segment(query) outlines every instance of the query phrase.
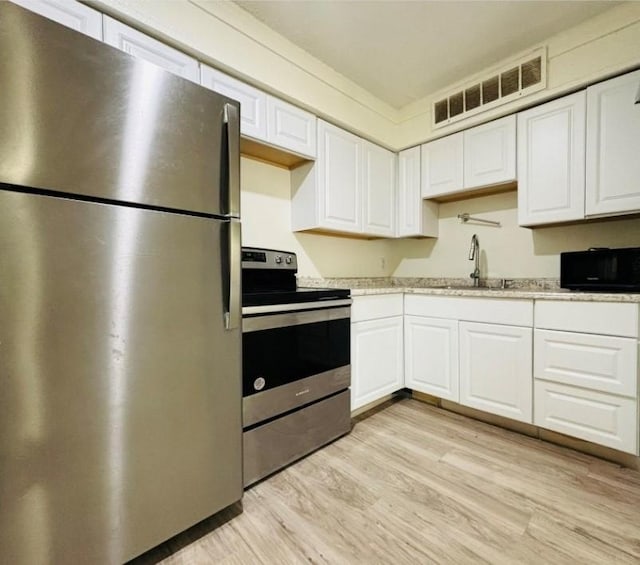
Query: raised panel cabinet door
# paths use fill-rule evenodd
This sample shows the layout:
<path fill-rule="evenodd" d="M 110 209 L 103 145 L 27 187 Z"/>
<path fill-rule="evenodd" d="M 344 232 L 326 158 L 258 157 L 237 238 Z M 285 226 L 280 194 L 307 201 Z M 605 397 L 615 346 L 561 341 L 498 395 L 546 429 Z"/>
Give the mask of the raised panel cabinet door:
<path fill-rule="evenodd" d="M 637 400 L 542 380 L 535 380 L 535 412 L 534 425 L 633 454 L 638 456 L 638 413 Z"/>
<path fill-rule="evenodd" d="M 532 423 L 532 328 L 465 322 L 460 322 L 459 326 L 460 336 L 460 404 L 527 423 Z"/>
<path fill-rule="evenodd" d="M 458 345 L 458 322 L 454 320 L 440 319 L 412 316 L 405 316 L 405 386 L 413 390 L 426 393 L 455 402 L 459 402 Z"/>
<path fill-rule="evenodd" d="M 534 336 L 534 377 L 584 388 L 636 398 L 638 391 L 638 372 L 637 368 L 638 344 L 637 339 L 536 329 Z"/>
<path fill-rule="evenodd" d="M 455 134 L 421 145 L 421 174 L 422 198 L 429 198 L 463 191 L 463 132 Z"/>
<path fill-rule="evenodd" d="M 267 94 L 257 89 L 206 65 L 201 65 L 201 84 L 214 91 L 240 102 L 241 108 L 241 135 L 263 141 L 267 141 L 267 130 L 266 107 Z"/>
<path fill-rule="evenodd" d="M 318 119 L 318 158 L 315 166 L 317 167 L 320 208 L 320 227 L 345 232 L 362 233 L 362 139 L 342 129 Z"/>
<path fill-rule="evenodd" d="M 587 122 L 586 215 L 607 215 L 640 211 L 640 104 L 635 103 L 640 87 L 640 71 L 637 71 L 597 84 L 587 89 Z"/>
<path fill-rule="evenodd" d="M 367 141 L 363 141 L 363 234 L 390 237 L 395 236 L 396 176 L 396 154 Z"/>
<path fill-rule="evenodd" d="M 583 91 L 561 98 L 518 114 L 518 220 L 520 225 L 527 226 L 582 219 L 585 214 L 584 206 L 585 192 L 585 148 L 586 92 Z"/>
<path fill-rule="evenodd" d="M 197 83 L 201 81 L 198 61 L 182 52 L 161 42 L 112 18 L 104 15 L 103 24 L 104 42 L 133 56 L 154 64 L 172 73 Z"/>
<path fill-rule="evenodd" d="M 489 186 L 516 181 L 516 115 L 512 115 L 463 131 L 464 147 L 464 189 Z"/>
<path fill-rule="evenodd" d="M 352 398 L 351 409 L 354 410 L 399 390 L 404 386 L 403 363 L 403 317 L 395 317 L 352 324 L 351 341 L 352 379 L 351 390 Z"/>
<path fill-rule="evenodd" d="M 397 237 L 438 237 L 438 203 L 422 200 L 421 187 L 421 147 L 417 146 L 400 152 L 398 156 L 397 214 Z"/>
<path fill-rule="evenodd" d="M 102 14 L 99 12 L 79 2 L 72 0 L 10 0 L 14 3 L 31 11 L 58 23 L 66 27 L 73 29 L 98 40 L 102 40 Z"/>
<path fill-rule="evenodd" d="M 272 96 L 267 96 L 267 141 L 272 144 L 295 152 L 304 156 L 315 158 L 317 153 L 316 148 L 316 117 L 312 114 L 285 102 Z"/>

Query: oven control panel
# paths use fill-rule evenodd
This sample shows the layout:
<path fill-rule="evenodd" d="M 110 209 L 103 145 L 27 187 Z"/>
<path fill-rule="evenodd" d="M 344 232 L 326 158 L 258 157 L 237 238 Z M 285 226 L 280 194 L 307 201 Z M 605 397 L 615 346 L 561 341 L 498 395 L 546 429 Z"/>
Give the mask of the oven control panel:
<path fill-rule="evenodd" d="M 297 272 L 297 258 L 295 253 L 286 251 L 258 248 L 242 247 L 242 269 L 285 269 Z"/>

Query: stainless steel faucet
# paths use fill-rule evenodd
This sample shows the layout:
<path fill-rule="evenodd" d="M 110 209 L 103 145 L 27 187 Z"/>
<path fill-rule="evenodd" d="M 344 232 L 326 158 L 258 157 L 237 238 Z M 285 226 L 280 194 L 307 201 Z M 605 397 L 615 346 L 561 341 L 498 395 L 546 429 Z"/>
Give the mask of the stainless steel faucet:
<path fill-rule="evenodd" d="M 479 246 L 479 242 L 478 238 L 476 234 L 473 234 L 471 241 L 471 245 L 468 258 L 472 261 L 475 260 L 475 266 L 474 271 L 469 275 L 473 280 L 473 286 L 478 288 L 480 278 L 479 259 L 480 251 Z"/>

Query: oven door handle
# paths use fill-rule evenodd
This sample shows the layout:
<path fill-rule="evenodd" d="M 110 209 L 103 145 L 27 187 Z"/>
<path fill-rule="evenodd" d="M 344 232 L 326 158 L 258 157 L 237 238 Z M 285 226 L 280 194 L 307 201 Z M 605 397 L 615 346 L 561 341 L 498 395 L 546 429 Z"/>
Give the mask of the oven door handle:
<path fill-rule="evenodd" d="M 346 299 L 333 299 L 320 301 L 286 304 L 274 304 L 258 306 L 246 306 L 242 308 L 242 312 L 243 316 L 261 314 L 259 315 L 282 313 L 301 310 L 318 310 L 326 308 L 330 308 L 344 306 L 351 306 L 352 300 L 348 298 Z"/>
<path fill-rule="evenodd" d="M 327 322 L 344 319 L 350 319 L 350 306 L 339 306 L 335 307 L 300 311 L 293 311 L 276 313 L 243 318 L 243 333 L 301 325 L 322 322 Z M 331 301 L 334 302 L 346 302 L 350 304 L 350 300 L 343 301 Z"/>

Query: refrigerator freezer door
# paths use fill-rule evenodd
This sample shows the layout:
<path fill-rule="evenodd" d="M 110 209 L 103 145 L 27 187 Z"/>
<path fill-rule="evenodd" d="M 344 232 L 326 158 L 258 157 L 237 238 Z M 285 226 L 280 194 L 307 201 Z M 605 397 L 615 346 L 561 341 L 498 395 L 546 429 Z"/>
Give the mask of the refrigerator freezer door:
<path fill-rule="evenodd" d="M 0 522 L 0 562 L 16 565 L 40 563 L 122 563 L 241 498 L 242 492 L 241 449 L 241 346 L 239 330 L 226 330 L 222 278 L 224 221 L 0 190 Z"/>
<path fill-rule="evenodd" d="M 237 114 L 238 103 L 193 83 L 7 2 L 0 2 L 0 81 L 2 88 L 0 103 L 0 183 L 57 191 L 91 197 L 217 215 L 239 215 L 229 207 L 231 196 L 225 184 L 237 177 L 239 158 L 228 142 L 229 128 L 238 127 L 237 123 L 225 124 L 225 104 L 231 105 Z"/>

